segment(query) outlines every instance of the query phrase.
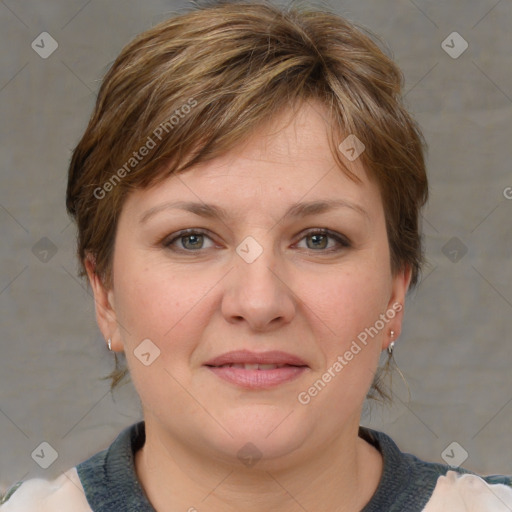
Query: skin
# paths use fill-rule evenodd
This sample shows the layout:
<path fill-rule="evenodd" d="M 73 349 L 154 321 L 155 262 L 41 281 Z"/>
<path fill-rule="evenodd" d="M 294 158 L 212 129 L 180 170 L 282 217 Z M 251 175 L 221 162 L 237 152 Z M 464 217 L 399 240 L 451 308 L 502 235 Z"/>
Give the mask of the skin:
<path fill-rule="evenodd" d="M 396 303 L 403 304 L 410 279 L 409 269 L 392 274 L 383 206 L 377 185 L 369 179 L 359 160 L 346 164 L 362 181 L 352 182 L 336 165 L 328 145 L 326 115 L 323 105 L 309 102 L 293 112 L 287 110 L 256 131 L 247 142 L 221 157 L 169 178 L 150 189 L 132 191 L 121 210 L 113 258 L 113 286 L 107 290 L 95 272 L 92 258 L 85 262 L 95 297 L 98 323 L 105 338 L 111 338 L 114 351 L 125 351 L 132 378 L 142 402 L 147 435 L 146 444 L 136 455 L 136 469 L 143 487 L 157 512 L 193 510 L 204 511 L 358 511 L 372 498 L 382 474 L 382 461 L 379 452 L 357 436 L 362 406 L 378 364 L 379 355 L 391 342 L 390 332 L 400 335 L 403 311 L 398 313 L 306 406 L 297 401 L 298 393 L 305 391 L 348 349 L 359 333 L 371 326 Z M 246 390 L 221 380 L 203 365 L 207 360 L 238 348 L 259 352 L 281 350 L 301 357 L 309 367 L 299 378 L 267 390 Z M 284 213 L 294 203 L 340 199 L 352 205 L 298 218 Z M 214 204 L 227 210 L 223 220 L 161 205 L 178 201 Z M 136 358 L 133 351 L 147 337 L 160 349 L 160 356 L 147 367 Z M 264 252 L 249 264 L 235 250 L 248 235 L 255 239 Z M 252 468 L 242 464 L 236 453 L 250 441 L 263 456 Z M 335 238 L 305 234 L 305 230 L 326 228 L 350 241 L 349 246 L 340 245 Z M 202 228 L 207 236 L 176 238 L 180 229 Z"/>

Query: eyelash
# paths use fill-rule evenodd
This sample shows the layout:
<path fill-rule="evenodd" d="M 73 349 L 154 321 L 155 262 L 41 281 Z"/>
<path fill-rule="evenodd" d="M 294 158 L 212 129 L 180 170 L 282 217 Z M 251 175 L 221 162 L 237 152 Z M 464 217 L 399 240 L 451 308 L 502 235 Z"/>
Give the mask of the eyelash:
<path fill-rule="evenodd" d="M 313 252 L 331 253 L 352 247 L 350 241 L 344 236 L 340 234 L 324 228 L 313 228 L 303 233 L 299 241 L 299 242 L 308 237 L 316 235 L 326 236 L 336 241 L 338 247 L 334 247 L 319 250 L 306 248 Z M 196 253 L 200 252 L 202 248 L 197 250 L 192 250 L 181 248 L 172 247 L 174 243 L 181 239 L 184 239 L 196 235 L 205 236 L 211 240 L 206 231 L 198 228 L 193 228 L 189 229 L 183 230 L 171 236 L 171 239 L 167 238 L 162 242 L 165 248 L 178 252 L 189 253 Z"/>

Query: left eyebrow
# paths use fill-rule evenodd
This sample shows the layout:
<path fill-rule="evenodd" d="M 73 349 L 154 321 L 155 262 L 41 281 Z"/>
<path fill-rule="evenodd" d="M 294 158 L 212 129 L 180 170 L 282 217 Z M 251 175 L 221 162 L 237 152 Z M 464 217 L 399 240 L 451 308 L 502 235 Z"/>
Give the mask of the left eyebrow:
<path fill-rule="evenodd" d="M 161 204 L 146 211 L 140 218 L 140 223 L 145 223 L 151 217 L 162 211 L 172 209 L 179 209 L 190 212 L 202 217 L 225 220 L 229 217 L 226 210 L 216 205 L 205 203 L 179 201 Z M 283 217 L 304 217 L 327 212 L 334 209 L 343 208 L 349 208 L 368 218 L 368 213 L 360 205 L 344 200 L 319 200 L 307 202 L 296 203 L 290 206 Z"/>
<path fill-rule="evenodd" d="M 369 216 L 365 209 L 359 205 L 345 200 L 337 199 L 339 200 L 320 200 L 308 202 L 298 203 L 295 204 L 290 207 L 285 214 L 285 216 L 299 217 L 303 217 L 311 215 L 324 213 L 331 210 L 341 208 L 349 208 L 368 218 Z"/>

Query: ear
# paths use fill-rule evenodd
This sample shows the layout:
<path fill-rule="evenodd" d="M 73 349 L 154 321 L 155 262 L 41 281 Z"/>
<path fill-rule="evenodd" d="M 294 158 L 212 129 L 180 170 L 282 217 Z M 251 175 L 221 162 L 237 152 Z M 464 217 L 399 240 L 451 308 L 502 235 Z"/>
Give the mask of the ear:
<path fill-rule="evenodd" d="M 95 258 L 92 254 L 88 254 L 85 259 L 85 266 L 88 277 L 94 296 L 96 317 L 98 325 L 102 333 L 105 340 L 111 339 L 112 351 L 122 351 L 123 347 L 122 341 L 120 335 L 118 322 L 113 299 L 113 288 L 107 289 L 101 277 L 96 272 Z"/>
<path fill-rule="evenodd" d="M 387 315 L 390 319 L 387 327 L 387 331 L 382 341 L 382 350 L 387 349 L 390 343 L 396 340 L 401 334 L 403 318 L 404 317 L 405 299 L 411 280 L 412 274 L 411 266 L 406 266 L 395 274 L 392 278 L 391 296 L 388 304 Z M 392 330 L 395 335 L 390 335 Z"/>

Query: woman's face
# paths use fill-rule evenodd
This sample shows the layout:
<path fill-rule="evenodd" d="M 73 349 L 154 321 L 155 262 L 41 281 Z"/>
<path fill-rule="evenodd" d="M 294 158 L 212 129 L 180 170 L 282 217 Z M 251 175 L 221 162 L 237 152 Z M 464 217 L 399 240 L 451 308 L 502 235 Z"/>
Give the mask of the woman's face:
<path fill-rule="evenodd" d="M 253 134 L 246 143 L 222 157 L 169 178 L 150 189 L 134 191 L 126 200 L 119 221 L 113 261 L 113 286 L 108 291 L 93 277 L 99 323 L 105 337 L 112 338 L 114 350 L 125 351 L 133 380 L 142 402 L 147 427 L 194 451 L 226 460 L 252 450 L 266 458 L 312 454 L 336 440 L 342 433 L 356 430 L 363 402 L 374 377 L 380 353 L 390 342 L 390 330 L 400 333 L 401 309 L 408 283 L 408 271 L 392 276 L 382 200 L 376 184 L 369 180 L 358 159 L 346 164 L 362 181 L 351 181 L 336 165 L 328 146 L 326 116 L 322 106 L 315 103 L 303 106 L 294 118 L 289 111 Z"/>

